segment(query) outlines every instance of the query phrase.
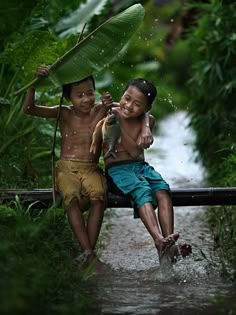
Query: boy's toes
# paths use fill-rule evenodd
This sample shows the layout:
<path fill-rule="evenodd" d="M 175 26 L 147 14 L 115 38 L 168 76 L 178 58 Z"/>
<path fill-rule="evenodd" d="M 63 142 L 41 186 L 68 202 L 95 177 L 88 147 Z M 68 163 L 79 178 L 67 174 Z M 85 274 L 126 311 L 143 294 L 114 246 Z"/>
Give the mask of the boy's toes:
<path fill-rule="evenodd" d="M 164 241 L 167 247 L 174 245 L 176 241 L 177 241 L 179 237 L 179 233 L 177 232 L 172 234 L 171 234 L 166 237 Z"/>

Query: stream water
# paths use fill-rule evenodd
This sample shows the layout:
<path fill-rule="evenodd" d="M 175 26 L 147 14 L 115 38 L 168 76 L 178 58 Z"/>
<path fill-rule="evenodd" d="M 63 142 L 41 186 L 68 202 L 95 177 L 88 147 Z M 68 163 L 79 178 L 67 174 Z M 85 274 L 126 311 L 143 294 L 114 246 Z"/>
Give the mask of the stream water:
<path fill-rule="evenodd" d="M 193 251 L 192 255 L 178 261 L 171 269 L 163 271 L 159 270 L 159 263 L 157 253 L 152 240 L 141 221 L 133 218 L 133 209 L 113 209 L 107 210 L 107 214 L 102 231 L 104 247 L 101 252 L 101 259 L 112 267 L 113 271 L 106 275 L 100 275 L 90 279 L 86 284 L 84 290 L 85 294 L 94 301 L 91 314 L 105 314 L 109 315 L 116 314 L 169 314 L 223 314 L 236 314 L 236 309 L 233 310 L 233 301 L 236 294 L 236 288 L 234 284 L 221 278 L 219 267 L 219 260 L 214 251 L 213 238 L 205 222 L 204 215 L 208 208 L 200 206 L 193 207 L 175 207 L 175 230 L 180 232 L 180 241 L 192 244 Z M 180 188 L 204 187 L 204 175 L 205 171 L 201 165 L 195 162 L 193 148 L 194 134 L 192 130 L 188 128 L 188 118 L 185 112 L 175 112 L 162 121 L 157 135 L 151 149 L 146 151 L 146 160 L 152 164 L 162 175 L 165 180 L 169 183 L 171 188 Z M 109 225 L 108 229 L 104 228 Z"/>

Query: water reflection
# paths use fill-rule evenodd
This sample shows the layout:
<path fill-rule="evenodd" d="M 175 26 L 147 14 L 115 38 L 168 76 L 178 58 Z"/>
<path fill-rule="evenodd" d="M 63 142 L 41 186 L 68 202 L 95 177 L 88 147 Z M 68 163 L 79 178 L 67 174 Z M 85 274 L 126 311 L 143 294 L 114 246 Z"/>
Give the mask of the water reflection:
<path fill-rule="evenodd" d="M 151 239 L 140 219 L 133 219 L 133 209 L 117 209 L 107 210 L 113 214 L 106 219 L 106 223 L 112 226 L 107 232 L 103 226 L 104 247 L 101 254 L 102 260 L 112 266 L 112 273 L 91 278 L 84 286 L 84 291 L 93 301 L 93 314 L 169 314 L 236 314 L 236 310 L 232 310 L 232 302 L 236 292 L 236 288 L 229 282 L 224 282 L 220 276 L 218 258 L 214 252 L 212 237 L 204 220 L 205 207 L 175 207 L 175 220 L 176 230 L 180 232 L 180 241 L 192 243 L 193 253 L 190 257 L 180 260 L 172 269 L 160 270 L 157 254 Z M 193 132 L 187 128 L 188 124 L 188 118 L 184 112 L 179 112 L 170 116 L 160 124 L 160 129 L 153 146 L 147 153 L 146 158 L 165 178 L 172 188 L 203 186 L 205 171 L 199 163 L 195 163 L 192 145 L 194 138 Z M 220 297 L 224 297 L 223 303 L 216 305 L 212 302 L 220 301 Z"/>

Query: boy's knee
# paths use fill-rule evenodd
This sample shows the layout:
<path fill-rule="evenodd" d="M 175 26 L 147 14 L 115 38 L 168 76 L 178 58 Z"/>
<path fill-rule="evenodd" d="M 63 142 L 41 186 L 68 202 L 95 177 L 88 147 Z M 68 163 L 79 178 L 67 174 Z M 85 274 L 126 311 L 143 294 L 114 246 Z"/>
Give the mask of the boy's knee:
<path fill-rule="evenodd" d="M 169 191 L 165 190 L 161 190 L 156 192 L 156 196 L 158 200 L 158 201 L 165 200 L 171 200 L 170 194 Z"/>

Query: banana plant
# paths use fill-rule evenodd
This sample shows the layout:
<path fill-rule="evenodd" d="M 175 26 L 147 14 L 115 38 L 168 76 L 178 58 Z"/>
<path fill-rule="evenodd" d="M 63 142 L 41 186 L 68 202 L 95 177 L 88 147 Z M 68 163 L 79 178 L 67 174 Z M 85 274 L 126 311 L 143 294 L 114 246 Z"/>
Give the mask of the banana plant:
<path fill-rule="evenodd" d="M 139 27 L 144 17 L 144 9 L 141 4 L 135 4 L 127 9 L 106 21 L 79 42 L 55 62 L 51 66 L 49 76 L 48 78 L 36 78 L 14 93 L 18 94 L 24 91 L 28 88 L 33 85 L 38 88 L 48 88 L 60 86 L 69 83 L 78 81 L 91 74 L 94 74 L 100 71 L 114 61 L 119 53 Z"/>

